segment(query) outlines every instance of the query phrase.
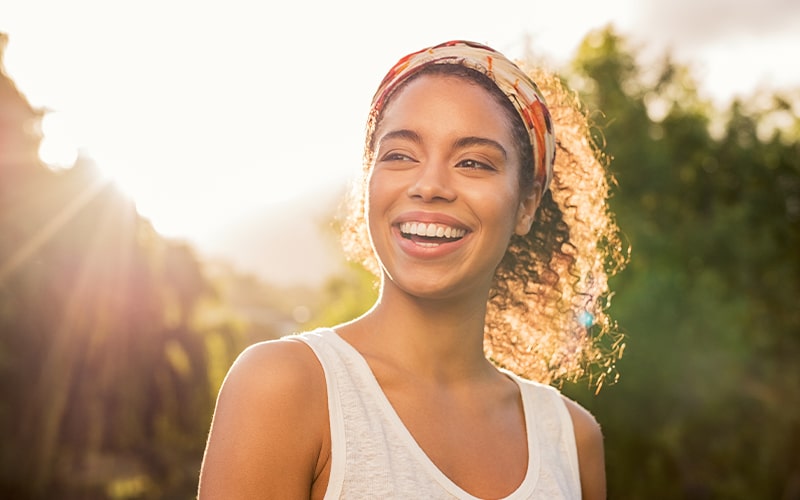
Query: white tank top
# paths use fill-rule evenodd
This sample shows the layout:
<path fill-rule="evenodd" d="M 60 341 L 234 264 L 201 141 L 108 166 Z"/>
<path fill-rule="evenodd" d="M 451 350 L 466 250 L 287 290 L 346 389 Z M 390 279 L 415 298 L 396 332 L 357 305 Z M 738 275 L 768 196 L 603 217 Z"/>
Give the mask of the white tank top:
<path fill-rule="evenodd" d="M 365 359 L 332 329 L 319 329 L 291 337 L 302 340 L 312 348 L 323 368 L 326 380 L 331 432 L 331 469 L 325 499 L 476 499 L 452 481 L 430 460 L 401 421 L 383 392 Z M 577 453 L 571 418 L 559 392 L 552 387 L 525 380 L 511 373 L 506 372 L 519 386 L 524 409 L 528 446 L 528 465 L 525 478 L 516 490 L 505 499 L 511 500 L 534 499 L 579 499 L 581 495 Z"/>

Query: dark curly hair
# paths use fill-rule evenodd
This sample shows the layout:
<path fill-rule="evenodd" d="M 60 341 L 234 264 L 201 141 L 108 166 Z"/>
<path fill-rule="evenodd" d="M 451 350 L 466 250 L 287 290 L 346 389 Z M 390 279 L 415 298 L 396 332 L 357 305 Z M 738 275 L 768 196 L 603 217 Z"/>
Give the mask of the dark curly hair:
<path fill-rule="evenodd" d="M 575 93 L 569 91 L 555 75 L 540 69 L 526 70 L 538 84 L 547 102 L 555 127 L 557 151 L 552 182 L 542 197 L 530 232 L 524 236 L 514 235 L 498 268 L 489 294 L 484 341 L 485 354 L 498 365 L 525 377 L 547 383 L 557 383 L 587 376 L 598 389 L 611 377 L 617 376 L 613 365 L 623 351 L 622 339 L 606 311 L 611 296 L 607 281 L 608 276 L 621 269 L 627 260 L 627 249 L 623 248 L 616 223 L 607 203 L 611 179 L 606 170 L 606 158 L 591 140 L 588 118 Z M 379 266 L 370 244 L 365 222 L 367 180 L 374 161 L 374 133 L 383 116 L 380 112 L 370 114 L 367 122 L 362 175 L 346 199 L 346 214 L 342 224 L 342 242 L 349 259 L 361 263 L 379 277 Z M 518 148 L 520 165 L 532 165 L 532 151 L 527 130 L 512 104 L 491 78 L 477 70 L 456 64 L 436 64 L 427 66 L 405 80 L 387 99 L 421 75 L 440 74 L 462 78 L 486 89 L 504 109 Z M 533 168 L 523 169 L 519 177 L 520 192 L 527 195 L 534 187 Z"/>

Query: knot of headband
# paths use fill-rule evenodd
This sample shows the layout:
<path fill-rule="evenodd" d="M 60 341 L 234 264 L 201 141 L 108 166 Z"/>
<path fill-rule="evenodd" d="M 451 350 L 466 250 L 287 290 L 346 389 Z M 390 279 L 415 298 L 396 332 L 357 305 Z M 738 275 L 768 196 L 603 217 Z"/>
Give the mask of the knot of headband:
<path fill-rule="evenodd" d="M 371 114 L 377 115 L 383 107 L 386 100 L 397 86 L 424 67 L 434 64 L 450 64 L 461 65 L 478 71 L 490 78 L 511 102 L 521 118 L 528 132 L 533 152 L 535 178 L 542 186 L 542 193 L 546 192 L 551 181 L 555 156 L 555 141 L 552 123 L 544 98 L 533 80 L 515 64 L 500 53 L 490 47 L 474 42 L 454 40 L 412 53 L 399 60 L 385 76 L 373 98 L 371 109 Z"/>

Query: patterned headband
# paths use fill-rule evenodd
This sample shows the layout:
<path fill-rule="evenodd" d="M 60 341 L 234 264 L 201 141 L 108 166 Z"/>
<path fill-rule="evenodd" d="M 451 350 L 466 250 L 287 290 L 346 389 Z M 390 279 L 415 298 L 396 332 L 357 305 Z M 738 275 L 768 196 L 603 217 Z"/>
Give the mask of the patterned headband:
<path fill-rule="evenodd" d="M 412 53 L 400 59 L 384 78 L 373 98 L 370 115 L 377 118 L 389 96 L 403 81 L 423 68 L 433 64 L 450 64 L 461 65 L 478 71 L 489 77 L 513 104 L 528 131 L 533 153 L 535 178 L 542 185 L 542 194 L 546 192 L 551 181 L 555 156 L 555 142 L 552 123 L 545 101 L 536 84 L 519 67 L 497 51 L 487 46 L 474 42 L 454 40 Z"/>

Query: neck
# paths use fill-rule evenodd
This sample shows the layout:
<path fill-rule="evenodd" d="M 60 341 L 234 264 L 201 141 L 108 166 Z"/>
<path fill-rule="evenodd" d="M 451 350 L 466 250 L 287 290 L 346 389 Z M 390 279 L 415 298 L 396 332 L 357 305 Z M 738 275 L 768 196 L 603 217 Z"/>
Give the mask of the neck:
<path fill-rule="evenodd" d="M 454 381 L 486 375 L 489 370 L 494 371 L 484 354 L 483 339 L 486 308 L 486 294 L 475 294 L 471 297 L 462 297 L 443 299 L 423 299 L 409 295 L 393 286 L 382 286 L 381 296 L 374 307 L 362 317 L 347 326 L 344 330 L 345 337 L 368 358 L 391 364 L 398 370 L 441 381 Z"/>

